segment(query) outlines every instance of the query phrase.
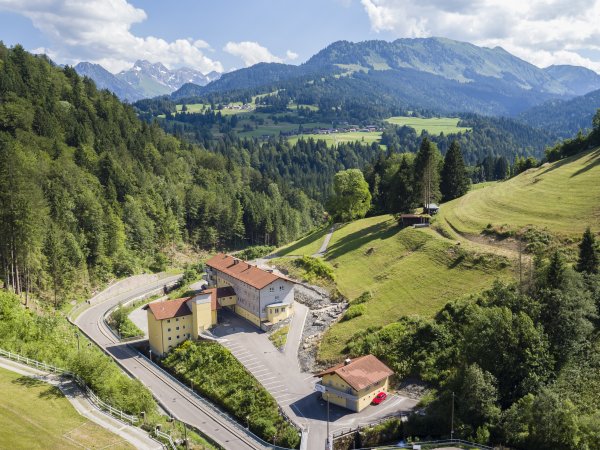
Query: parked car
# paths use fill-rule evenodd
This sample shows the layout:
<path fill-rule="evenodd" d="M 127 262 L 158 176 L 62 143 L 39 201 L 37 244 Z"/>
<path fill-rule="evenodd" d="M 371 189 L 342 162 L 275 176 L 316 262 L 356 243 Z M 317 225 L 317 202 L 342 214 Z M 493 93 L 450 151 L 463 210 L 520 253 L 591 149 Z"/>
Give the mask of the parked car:
<path fill-rule="evenodd" d="M 387 398 L 387 394 L 384 392 L 379 392 L 374 398 L 372 401 L 373 406 L 374 405 L 378 405 L 379 404 Z"/>

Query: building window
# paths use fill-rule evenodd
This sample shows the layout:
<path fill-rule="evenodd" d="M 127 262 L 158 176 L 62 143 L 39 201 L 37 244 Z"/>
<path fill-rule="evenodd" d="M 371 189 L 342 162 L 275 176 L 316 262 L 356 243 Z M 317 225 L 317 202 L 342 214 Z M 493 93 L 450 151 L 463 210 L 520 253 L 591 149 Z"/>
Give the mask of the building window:
<path fill-rule="evenodd" d="M 275 308 L 275 313 L 278 313 L 279 311 L 279 309 L 277 308 Z"/>
<path fill-rule="evenodd" d="M 167 319 L 167 323 L 170 323 L 170 319 Z"/>
<path fill-rule="evenodd" d="M 177 325 L 176 330 L 179 330 L 181 328 L 178 326 Z"/>
<path fill-rule="evenodd" d="M 177 323 L 179 320 L 179 318 L 176 318 Z"/>
<path fill-rule="evenodd" d="M 274 287 L 270 287 L 269 290 L 269 292 L 274 292 Z"/>
<path fill-rule="evenodd" d="M 280 287 L 279 285 L 279 290 L 282 291 L 284 290 L 284 286 L 282 284 Z"/>
<path fill-rule="evenodd" d="M 173 339 L 170 337 L 168 337 L 168 340 L 170 341 Z"/>
<path fill-rule="evenodd" d="M 182 329 L 185 329 L 185 325 L 184 326 L 183 324 Z"/>
<path fill-rule="evenodd" d="M 179 337 L 181 336 L 177 335 L 177 339 L 181 338 Z"/>
<path fill-rule="evenodd" d="M 171 332 L 171 328 L 167 328 L 169 329 L 166 331 Z"/>

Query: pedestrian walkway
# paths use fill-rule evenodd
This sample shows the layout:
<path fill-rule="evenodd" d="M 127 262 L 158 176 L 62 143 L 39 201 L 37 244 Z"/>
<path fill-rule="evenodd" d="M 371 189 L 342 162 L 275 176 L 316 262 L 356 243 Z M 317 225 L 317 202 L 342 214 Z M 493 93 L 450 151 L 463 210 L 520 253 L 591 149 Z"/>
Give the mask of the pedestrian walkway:
<path fill-rule="evenodd" d="M 139 428 L 124 423 L 101 411 L 94 406 L 83 393 L 74 381 L 65 379 L 55 374 L 50 374 L 28 366 L 0 357 L 0 367 L 13 372 L 45 382 L 54 386 L 58 387 L 79 414 L 120 437 L 128 442 L 138 449 L 162 449 L 163 447 L 160 443 L 151 438 L 148 434 Z"/>

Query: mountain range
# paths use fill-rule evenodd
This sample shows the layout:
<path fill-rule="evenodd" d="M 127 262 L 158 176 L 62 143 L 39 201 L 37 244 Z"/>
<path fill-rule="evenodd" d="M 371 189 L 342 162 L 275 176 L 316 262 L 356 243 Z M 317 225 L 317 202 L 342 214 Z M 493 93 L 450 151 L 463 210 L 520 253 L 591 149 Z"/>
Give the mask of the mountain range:
<path fill-rule="evenodd" d="M 600 88 L 600 75 L 586 68 L 575 66 L 552 66 L 542 69 L 515 56 L 499 47 L 487 48 L 443 38 L 421 38 L 417 39 L 399 39 L 392 42 L 377 40 L 354 43 L 346 41 L 335 42 L 316 54 L 300 66 L 272 63 L 264 63 L 225 74 L 217 80 L 202 86 L 195 83 L 186 84 L 170 96 L 175 100 L 244 90 L 293 89 L 304 83 L 304 96 L 319 89 L 315 80 L 327 79 L 329 92 L 335 92 L 336 85 L 345 85 L 344 91 L 368 88 L 369 95 L 375 98 L 392 100 L 405 107 L 425 108 L 441 112 L 472 112 L 490 115 L 516 115 L 530 108 L 551 100 L 566 100 Z"/>
<path fill-rule="evenodd" d="M 81 62 L 74 67 L 78 74 L 89 77 L 94 80 L 99 88 L 109 90 L 116 94 L 120 99 L 132 102 L 145 98 L 149 98 L 161 95 L 168 95 L 180 88 L 187 83 L 202 86 L 219 78 L 220 74 L 216 72 L 205 74 L 187 67 L 171 70 L 161 63 L 153 63 L 143 60 L 138 60 L 131 68 L 117 74 L 113 74 L 100 65 L 87 62 Z"/>

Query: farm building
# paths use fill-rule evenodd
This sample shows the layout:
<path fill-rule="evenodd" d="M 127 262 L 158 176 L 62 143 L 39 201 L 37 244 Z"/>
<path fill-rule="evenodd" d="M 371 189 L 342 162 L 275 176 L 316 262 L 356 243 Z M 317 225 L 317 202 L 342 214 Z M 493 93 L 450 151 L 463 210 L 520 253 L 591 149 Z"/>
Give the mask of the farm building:
<path fill-rule="evenodd" d="M 401 227 L 414 226 L 428 226 L 430 223 L 430 215 L 410 214 L 402 214 L 399 218 L 399 223 Z"/>
<path fill-rule="evenodd" d="M 358 412 L 368 406 L 379 392 L 387 393 L 389 378 L 394 372 L 373 355 L 367 355 L 352 360 L 348 359 L 341 363 L 316 375 L 321 378 L 319 391 L 323 392 L 323 398 L 339 406 Z"/>
<path fill-rule="evenodd" d="M 424 206 L 423 211 L 426 214 L 434 215 L 438 213 L 439 211 L 439 207 L 437 204 L 433 203 L 429 203 Z"/>

